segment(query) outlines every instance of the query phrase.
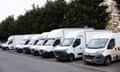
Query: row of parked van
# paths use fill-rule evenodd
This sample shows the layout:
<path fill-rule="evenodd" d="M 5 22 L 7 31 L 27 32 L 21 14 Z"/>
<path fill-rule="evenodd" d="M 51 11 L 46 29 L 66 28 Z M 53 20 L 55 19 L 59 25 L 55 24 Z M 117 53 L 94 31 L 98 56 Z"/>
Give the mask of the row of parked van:
<path fill-rule="evenodd" d="M 101 64 L 110 65 L 111 63 L 112 62 L 120 59 L 120 33 L 114 33 L 110 31 L 106 30 L 98 30 L 90 29 L 72 28 L 62 28 L 60 29 L 56 29 L 49 32 L 45 32 L 40 34 L 36 34 L 18 35 L 14 35 L 9 37 L 6 43 L 1 44 L 1 48 L 4 50 L 10 50 L 12 49 L 19 53 L 31 54 L 37 56 L 35 55 L 39 55 L 43 57 L 55 57 L 57 61 L 66 60 L 72 61 L 77 58 L 82 58 L 85 63 L 92 63 Z"/>

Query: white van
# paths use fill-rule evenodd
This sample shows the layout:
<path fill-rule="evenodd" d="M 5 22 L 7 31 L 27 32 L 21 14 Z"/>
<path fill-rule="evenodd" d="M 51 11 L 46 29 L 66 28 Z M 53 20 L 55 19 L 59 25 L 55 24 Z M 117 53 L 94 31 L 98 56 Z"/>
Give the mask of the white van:
<path fill-rule="evenodd" d="M 61 37 L 62 39 L 63 37 L 63 32 L 62 31 L 64 30 L 60 29 L 55 29 L 57 30 L 53 30 L 49 32 L 47 39 L 47 41 L 43 47 L 42 45 L 39 52 L 42 57 L 54 57 L 53 51 L 55 49 L 53 48 L 60 44 Z"/>
<path fill-rule="evenodd" d="M 31 49 L 33 49 L 33 47 L 36 47 L 36 45 L 38 45 L 38 42 L 40 44 L 41 41 L 45 40 L 43 39 L 44 37 L 47 36 L 48 32 L 45 32 L 41 34 L 34 34 L 33 37 L 30 39 L 30 42 L 28 44 L 24 46 L 23 51 L 24 51 L 24 53 L 26 53 L 26 54 L 31 54 Z M 34 49 L 35 49 L 35 48 Z M 33 52 L 32 52 L 33 53 Z"/>
<path fill-rule="evenodd" d="M 86 45 L 88 42 L 92 37 L 94 35 L 104 31 L 105 30 L 98 30 L 84 29 L 79 29 L 81 30 L 71 32 L 69 33 L 65 36 L 63 42 L 59 45 L 61 46 L 57 46 L 55 49 L 55 54 L 56 60 L 65 60 L 74 61 L 72 60 L 78 58 L 82 57 L 84 50 L 86 47 Z"/>
<path fill-rule="evenodd" d="M 29 42 L 32 36 L 33 35 L 28 35 L 30 34 L 26 35 L 21 35 L 24 37 L 20 39 L 19 38 L 19 43 L 15 46 L 16 52 L 20 53 L 23 52 L 23 48 L 25 44 L 26 46 Z"/>
<path fill-rule="evenodd" d="M 38 53 L 40 53 L 42 57 L 54 57 L 54 48 L 57 46 L 63 41 L 65 35 L 66 36 L 68 33 L 76 31 L 81 30 L 80 28 L 62 28 L 60 29 L 53 30 L 49 33 L 47 41 L 44 46 L 43 45 L 40 49 L 40 52 Z M 69 35 L 71 36 L 74 34 Z M 92 28 L 91 30 L 93 30 Z"/>
<path fill-rule="evenodd" d="M 13 44 L 13 41 L 15 36 L 13 35 L 14 36 L 9 36 L 7 41 L 6 42 L 1 44 L 1 49 L 5 50 L 9 50 L 9 45 Z"/>
<path fill-rule="evenodd" d="M 29 47 L 30 51 L 31 49 L 31 54 L 35 56 L 41 55 L 39 53 L 41 46 L 42 46 L 46 43 L 48 34 L 49 34 L 49 32 L 45 32 L 43 33 L 42 33 L 38 39 L 38 42 L 34 45 Z"/>
<path fill-rule="evenodd" d="M 92 63 L 101 64 L 110 65 L 112 61 L 116 61 L 116 60 L 120 59 L 120 33 L 114 33 L 110 32 L 112 33 L 103 33 L 94 35 L 90 41 L 89 42 L 87 46 L 87 47 L 84 52 L 83 59 L 85 63 Z"/>
<path fill-rule="evenodd" d="M 30 47 L 34 46 L 34 44 L 35 46 L 38 41 L 39 38 L 40 40 L 41 34 L 33 34 L 35 35 L 31 35 L 33 36 L 31 37 L 29 42 L 27 43 L 29 44 L 24 45 L 23 48 L 23 52 L 26 54 L 31 54 L 31 52 Z"/>
<path fill-rule="evenodd" d="M 23 37 L 23 35 L 14 35 L 14 38 L 12 39 L 12 43 L 8 45 L 9 50 L 10 50 L 13 49 L 11 50 L 15 49 L 16 45 L 20 43 L 20 42 Z"/>
<path fill-rule="evenodd" d="M 21 39 L 23 39 L 23 35 L 11 35 L 13 36 L 9 36 L 7 42 L 2 44 L 2 46 L 1 44 L 2 49 L 7 50 L 5 49 L 10 50 L 15 49 L 16 45 L 20 43 Z"/>

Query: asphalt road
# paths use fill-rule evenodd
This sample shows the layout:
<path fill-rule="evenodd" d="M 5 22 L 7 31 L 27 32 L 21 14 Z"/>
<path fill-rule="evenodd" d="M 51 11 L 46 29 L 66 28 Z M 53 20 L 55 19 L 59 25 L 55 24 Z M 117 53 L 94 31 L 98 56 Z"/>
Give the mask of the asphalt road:
<path fill-rule="evenodd" d="M 75 61 L 71 63 L 73 64 L 71 65 L 77 66 L 83 68 L 85 68 L 97 70 L 105 72 L 120 72 L 120 61 L 113 62 L 110 66 L 99 65 L 95 64 L 84 64 L 84 62 L 82 61 Z"/>
<path fill-rule="evenodd" d="M 38 58 L 31 57 L 23 55 L 12 53 L 7 52 L 5 51 L 1 51 L 0 49 L 0 72 L 102 72 L 97 70 L 92 69 L 84 68 L 69 64 L 65 63 L 51 61 L 42 59 L 38 57 Z"/>

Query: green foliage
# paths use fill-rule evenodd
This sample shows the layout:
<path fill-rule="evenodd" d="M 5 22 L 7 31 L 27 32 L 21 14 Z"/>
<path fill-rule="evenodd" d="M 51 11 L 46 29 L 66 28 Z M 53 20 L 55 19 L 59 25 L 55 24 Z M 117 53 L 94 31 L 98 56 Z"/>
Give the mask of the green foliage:
<path fill-rule="evenodd" d="M 65 27 L 70 27 L 68 26 L 73 27 L 83 27 L 85 26 L 97 28 L 102 28 L 102 30 L 105 26 L 105 22 L 108 20 L 104 18 L 108 17 L 107 16 L 107 15 L 104 10 L 106 8 L 102 8 L 98 6 L 100 2 L 103 2 L 99 0 L 74 0 L 76 1 L 72 1 L 69 5 L 68 7 L 69 9 L 66 15 L 65 24 L 66 25 L 68 25 Z"/>
<path fill-rule="evenodd" d="M 0 23 L 0 40 L 8 39 L 7 38 L 8 36 L 14 34 L 14 30 L 13 32 L 14 28 L 13 30 L 14 24 L 14 17 L 12 16 L 10 16 L 8 17 Z"/>
<path fill-rule="evenodd" d="M 32 8 L 32 10 L 26 11 L 27 12 L 23 15 L 21 15 L 16 19 L 18 20 L 14 20 L 14 17 L 12 16 L 7 17 L 6 19 L 1 22 L 0 27 L 0 39 L 6 39 L 9 35 L 20 34 L 27 34 L 40 33 L 52 30 L 53 29 L 61 28 L 68 27 L 66 28 L 72 27 L 76 27 L 78 28 L 86 26 L 90 27 L 99 28 L 105 28 L 105 24 L 107 21 L 106 15 L 108 15 L 105 13 L 105 9 L 104 7 L 100 7 L 98 6 L 100 2 L 104 1 L 102 0 L 73 0 L 69 3 L 67 3 L 63 0 L 55 0 L 54 2 L 52 1 L 47 1 L 47 2 L 44 7 L 39 8 L 38 6 L 36 7 L 33 3 Z"/>
<path fill-rule="evenodd" d="M 46 30 L 48 31 L 52 29 L 59 28 L 62 26 L 64 19 L 64 15 L 66 12 L 66 8 L 67 6 L 65 1 L 63 0 L 56 0 L 55 2 L 49 1 L 45 6 L 45 11 L 43 19 L 43 21 L 45 25 L 46 28 L 46 26 L 50 29 Z"/>

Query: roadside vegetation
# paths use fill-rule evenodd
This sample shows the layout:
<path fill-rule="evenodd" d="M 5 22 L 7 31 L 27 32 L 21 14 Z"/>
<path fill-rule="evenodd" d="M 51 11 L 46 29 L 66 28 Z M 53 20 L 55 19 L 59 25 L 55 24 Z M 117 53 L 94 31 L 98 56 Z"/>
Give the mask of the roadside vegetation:
<path fill-rule="evenodd" d="M 52 29 L 63 28 L 71 28 L 69 27 L 76 28 L 82 28 L 86 26 L 88 27 L 92 27 L 98 29 L 104 29 L 106 25 L 106 23 L 108 19 L 107 18 L 106 19 L 107 15 L 105 12 L 105 7 L 99 7 L 99 3 L 103 1 L 104 0 L 73 0 L 69 3 L 67 3 L 63 0 L 57 0 L 53 2 L 52 1 L 48 1 L 44 6 L 45 7 L 40 7 L 33 4 L 31 10 L 25 11 L 27 12 L 23 15 L 18 16 L 17 20 L 16 18 L 15 20 L 13 15 L 9 16 L 4 20 L 0 23 L 0 40 L 6 40 L 10 35 L 27 34 L 40 33 L 52 30 Z"/>

